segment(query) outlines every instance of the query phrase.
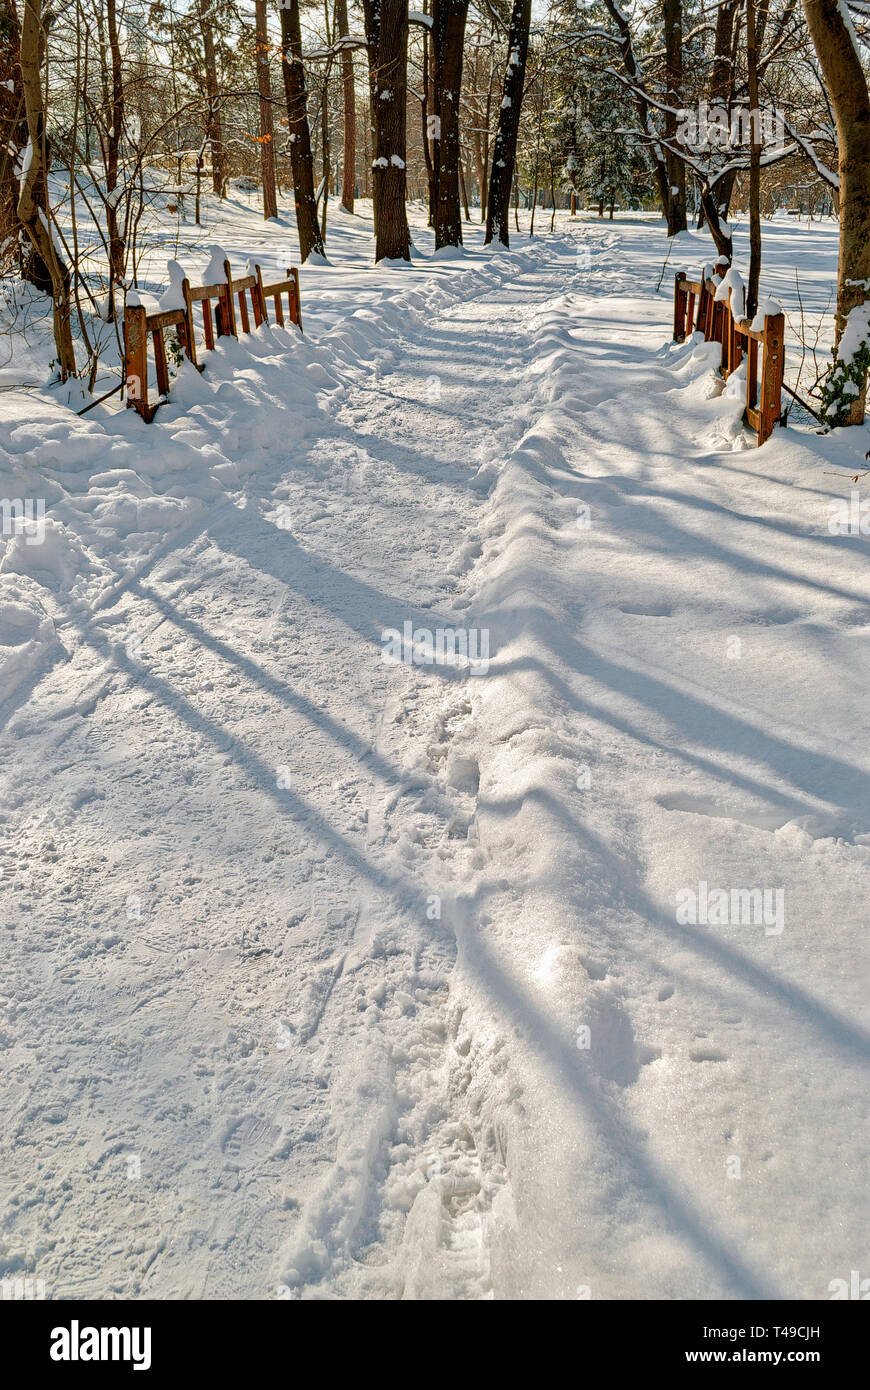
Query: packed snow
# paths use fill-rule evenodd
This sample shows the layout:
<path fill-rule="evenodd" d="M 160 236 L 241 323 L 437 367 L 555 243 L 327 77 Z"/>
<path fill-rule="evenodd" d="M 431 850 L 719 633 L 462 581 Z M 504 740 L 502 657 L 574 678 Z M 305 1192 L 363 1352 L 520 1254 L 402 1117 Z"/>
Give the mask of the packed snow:
<path fill-rule="evenodd" d="M 673 273 L 710 260 L 709 238 L 685 233 L 671 252 L 657 219 L 557 220 L 555 233 L 488 249 L 471 226 L 462 257 L 437 257 L 417 207 L 413 264 L 373 268 L 366 206 L 357 217 L 330 211 L 329 263 L 302 267 L 304 333 L 269 325 L 180 367 L 152 425 L 109 400 L 83 415 L 75 388 L 44 385 L 50 356 L 34 299 L 30 353 L 1 370 L 0 688 L 3 748 L 0 1275 L 44 1279 L 49 1297 L 375 1299 L 830 1298 L 830 1283 L 864 1267 L 868 1243 L 866 898 L 870 857 L 867 688 L 870 599 L 864 429 L 817 435 L 808 416 L 755 450 L 736 390 L 723 390 L 715 345 L 670 343 Z M 173 304 L 184 270 L 194 284 L 259 260 L 267 277 L 295 260 L 287 219 L 267 223 L 239 199 L 183 245 L 171 220 L 143 270 L 142 295 Z M 792 384 L 798 312 L 829 324 L 837 228 L 778 219 L 766 226 L 762 292 L 784 303 Z"/>

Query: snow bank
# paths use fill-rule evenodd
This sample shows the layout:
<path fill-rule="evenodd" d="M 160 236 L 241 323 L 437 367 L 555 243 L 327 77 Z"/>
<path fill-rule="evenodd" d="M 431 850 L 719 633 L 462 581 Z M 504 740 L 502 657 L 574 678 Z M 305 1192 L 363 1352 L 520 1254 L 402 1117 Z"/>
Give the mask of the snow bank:
<path fill-rule="evenodd" d="M 57 642 L 54 624 L 43 603 L 39 584 L 25 576 L 14 578 L 0 567 L 0 705 L 12 694 L 20 683 L 33 674 L 41 664 L 46 654 Z"/>

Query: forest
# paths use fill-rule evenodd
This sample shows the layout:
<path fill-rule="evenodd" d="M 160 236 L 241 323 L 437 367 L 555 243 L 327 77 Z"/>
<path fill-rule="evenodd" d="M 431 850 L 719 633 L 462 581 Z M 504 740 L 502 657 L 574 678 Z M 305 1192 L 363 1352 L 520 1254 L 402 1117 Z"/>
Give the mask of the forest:
<path fill-rule="evenodd" d="M 591 206 L 612 219 L 614 208 L 660 209 L 671 237 L 693 225 L 707 227 L 717 256 L 732 260 L 730 215 L 747 210 L 751 244 L 746 307 L 750 319 L 757 308 L 764 217 L 783 207 L 837 215 L 841 229 L 835 326 L 838 344 L 854 311 L 845 348 L 819 388 L 824 417 L 837 425 L 862 419 L 868 356 L 864 292 L 870 275 L 870 116 L 863 36 L 869 13 L 861 0 L 742 0 L 706 5 L 677 0 L 622 9 L 616 0 L 560 0 L 537 12 L 529 0 L 426 0 L 421 12 L 395 0 L 353 5 L 193 0 L 187 5 L 108 0 L 57 5 L 4 0 L 0 32 L 0 229 L 3 283 L 21 278 L 51 297 L 60 374 L 94 376 L 104 335 L 97 322 L 112 323 L 148 246 L 148 213 L 162 196 L 200 221 L 203 189 L 222 199 L 234 185 L 257 191 L 267 220 L 292 196 L 300 262 L 328 254 L 330 205 L 353 212 L 356 198 L 372 199 L 374 261 L 410 259 L 409 201 L 424 201 L 437 249 L 462 245 L 464 221 L 479 220 L 491 240 L 508 245 L 520 205 L 551 226 L 557 207 Z"/>

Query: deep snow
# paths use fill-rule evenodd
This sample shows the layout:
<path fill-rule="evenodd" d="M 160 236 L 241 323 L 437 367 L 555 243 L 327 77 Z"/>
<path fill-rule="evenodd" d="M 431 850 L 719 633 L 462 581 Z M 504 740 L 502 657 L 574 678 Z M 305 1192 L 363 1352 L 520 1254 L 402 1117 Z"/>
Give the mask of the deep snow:
<path fill-rule="evenodd" d="M 867 870 L 870 851 L 867 733 L 868 547 L 856 485 L 828 470 L 860 468 L 868 432 L 781 431 L 756 452 L 704 344 L 669 345 L 671 271 L 711 258 L 704 237 L 685 237 L 654 294 L 667 247 L 655 222 L 574 223 L 507 253 L 484 251 L 475 228 L 465 257 L 373 272 L 364 220 L 333 218 L 329 266 L 303 270 L 304 337 L 272 327 L 208 355 L 204 377 L 185 368 L 152 426 L 107 406 L 72 418 L 58 389 L 0 396 L 2 494 L 45 499 L 44 537 L 26 530 L 2 540 L 3 931 L 0 1274 L 45 1279 L 48 1297 L 557 1298 L 830 1297 L 830 1282 L 866 1265 Z M 794 311 L 793 263 L 811 312 L 825 311 L 835 232 L 774 223 L 763 287 Z M 237 207 L 181 261 L 195 274 L 216 234 L 240 268 L 250 254 L 283 271 L 289 235 Z M 680 921 L 679 904 L 719 890 L 766 890 L 770 915 L 754 924 Z M 427 635 L 467 633 L 483 663 L 428 661 Z M 835 506 L 856 490 L 856 527 Z M 384 656 L 409 623 L 403 661 Z"/>

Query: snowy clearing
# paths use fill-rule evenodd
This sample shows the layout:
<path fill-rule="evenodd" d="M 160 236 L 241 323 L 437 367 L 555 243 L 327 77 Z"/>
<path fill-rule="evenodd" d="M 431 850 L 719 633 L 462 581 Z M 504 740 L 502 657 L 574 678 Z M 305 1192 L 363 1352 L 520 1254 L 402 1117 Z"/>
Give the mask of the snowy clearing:
<path fill-rule="evenodd" d="M 654 294 L 667 249 L 660 222 L 558 220 L 556 233 L 490 252 L 473 227 L 461 258 L 432 258 L 418 209 L 412 267 L 371 271 L 369 224 L 335 213 L 329 265 L 302 269 L 304 336 L 272 326 L 207 354 L 203 377 L 185 366 L 152 426 L 108 405 L 74 418 L 62 390 L 5 389 L 0 397 L 0 486 L 6 499 L 44 497 L 45 514 L 0 540 L 4 945 L 0 1274 L 44 1278 L 50 1298 L 819 1298 L 866 1261 L 868 1018 L 865 931 L 870 835 L 867 698 L 870 566 L 858 486 L 829 470 L 861 468 L 867 431 L 778 430 L 761 451 L 740 425 L 741 399 L 716 378 L 716 345 L 669 345 L 674 271 L 711 259 L 708 237 L 683 235 Z M 796 314 L 795 265 L 808 313 L 827 314 L 837 227 L 780 220 L 766 226 L 762 289 Z M 238 205 L 227 212 L 218 239 L 240 267 L 250 255 L 281 274 L 290 261 L 288 229 Z M 204 228 L 200 257 L 166 246 L 192 273 L 205 265 L 214 228 Z M 148 290 L 166 287 L 159 255 Z M 28 380 L 14 362 L 4 384 Z"/>

